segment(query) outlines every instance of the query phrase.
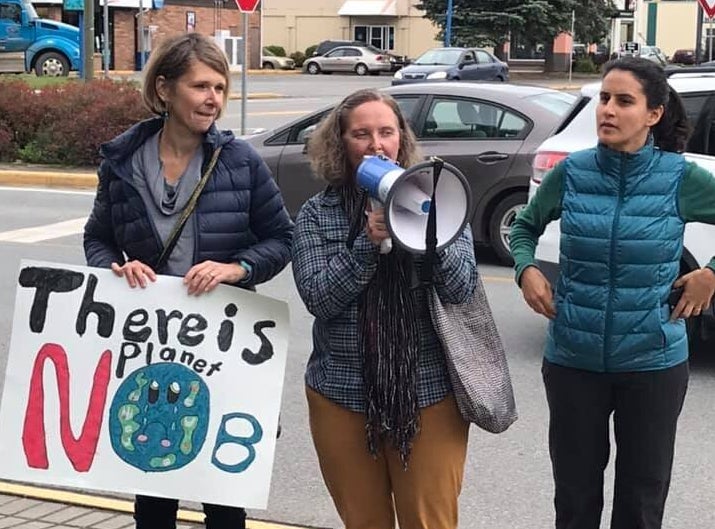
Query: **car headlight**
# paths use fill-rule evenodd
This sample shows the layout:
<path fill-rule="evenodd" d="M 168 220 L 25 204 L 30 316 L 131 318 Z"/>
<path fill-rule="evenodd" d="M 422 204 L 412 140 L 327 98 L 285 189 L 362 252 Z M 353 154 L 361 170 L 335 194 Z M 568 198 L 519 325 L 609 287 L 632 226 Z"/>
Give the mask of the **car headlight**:
<path fill-rule="evenodd" d="M 403 78 L 403 74 L 401 70 L 398 70 L 394 75 L 393 77 L 396 79 L 401 79 Z"/>
<path fill-rule="evenodd" d="M 447 72 L 441 71 L 437 71 L 439 72 L 433 72 L 427 75 L 426 78 L 429 79 L 446 79 L 447 77 Z"/>

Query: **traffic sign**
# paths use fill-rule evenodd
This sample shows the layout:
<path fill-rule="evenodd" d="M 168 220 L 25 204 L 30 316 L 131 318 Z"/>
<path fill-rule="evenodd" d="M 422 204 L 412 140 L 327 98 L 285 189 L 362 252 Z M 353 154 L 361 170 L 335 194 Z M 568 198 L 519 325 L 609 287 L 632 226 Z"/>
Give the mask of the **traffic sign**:
<path fill-rule="evenodd" d="M 254 12 L 257 6 L 260 2 L 260 0 L 235 0 L 239 11 L 245 13 L 250 13 Z"/>
<path fill-rule="evenodd" d="M 706 15 L 709 19 L 715 18 L 715 0 L 698 0 L 698 1 Z"/>

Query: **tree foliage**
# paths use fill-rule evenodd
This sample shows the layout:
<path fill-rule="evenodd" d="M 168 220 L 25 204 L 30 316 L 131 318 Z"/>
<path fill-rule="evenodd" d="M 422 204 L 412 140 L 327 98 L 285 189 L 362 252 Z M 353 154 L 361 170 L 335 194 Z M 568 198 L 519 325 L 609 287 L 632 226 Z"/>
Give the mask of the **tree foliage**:
<path fill-rule="evenodd" d="M 509 34 L 519 35 L 523 41 L 549 43 L 560 33 L 571 29 L 572 11 L 575 11 L 576 21 L 575 28 L 576 40 L 583 43 L 600 42 L 607 34 L 610 27 L 610 17 L 615 9 L 612 0 L 453 0 L 452 33 L 452 46 L 496 46 L 507 40 Z M 444 40 L 446 21 L 447 0 L 421 0 L 414 6 L 425 11 L 425 17 L 439 27 L 438 40 Z"/>

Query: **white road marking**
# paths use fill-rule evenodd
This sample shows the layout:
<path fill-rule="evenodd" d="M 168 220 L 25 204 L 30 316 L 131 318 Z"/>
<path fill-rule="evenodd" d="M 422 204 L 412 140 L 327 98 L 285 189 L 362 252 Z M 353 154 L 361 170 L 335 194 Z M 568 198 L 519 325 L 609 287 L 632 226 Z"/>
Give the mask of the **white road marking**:
<path fill-rule="evenodd" d="M 41 226 L 12 230 L 4 232 L 0 232 L 0 242 L 8 242 L 30 244 L 77 234 L 82 233 L 87 219 L 86 217 L 74 219 Z"/>

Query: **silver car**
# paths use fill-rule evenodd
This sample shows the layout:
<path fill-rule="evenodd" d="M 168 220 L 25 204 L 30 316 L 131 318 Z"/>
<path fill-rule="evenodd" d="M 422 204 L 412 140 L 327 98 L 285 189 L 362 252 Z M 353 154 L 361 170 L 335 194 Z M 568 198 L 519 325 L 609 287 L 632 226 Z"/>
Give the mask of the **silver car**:
<path fill-rule="evenodd" d="M 344 72 L 353 72 L 361 76 L 369 74 L 378 75 L 382 72 L 390 72 L 392 68 L 389 55 L 372 46 L 342 46 L 333 49 L 324 55 L 312 57 L 305 62 L 304 66 L 307 72 L 313 75 L 321 73 Z"/>

